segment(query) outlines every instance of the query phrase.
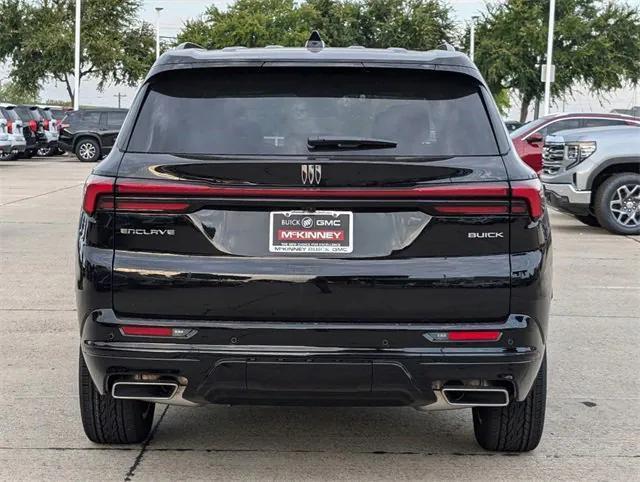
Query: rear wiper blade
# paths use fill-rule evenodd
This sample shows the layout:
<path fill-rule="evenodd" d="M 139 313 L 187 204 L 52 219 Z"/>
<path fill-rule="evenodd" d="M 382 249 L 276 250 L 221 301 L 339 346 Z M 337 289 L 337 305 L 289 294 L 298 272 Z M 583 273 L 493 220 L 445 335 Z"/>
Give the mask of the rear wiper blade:
<path fill-rule="evenodd" d="M 357 137 L 331 136 L 318 136 L 316 137 L 309 137 L 307 142 L 310 149 L 327 148 L 350 149 L 384 148 L 391 148 L 397 146 L 397 142 L 385 139 Z"/>

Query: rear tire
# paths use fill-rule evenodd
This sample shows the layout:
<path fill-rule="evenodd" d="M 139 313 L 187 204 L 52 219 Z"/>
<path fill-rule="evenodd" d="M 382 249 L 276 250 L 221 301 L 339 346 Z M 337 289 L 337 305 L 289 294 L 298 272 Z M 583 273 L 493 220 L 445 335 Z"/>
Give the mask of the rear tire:
<path fill-rule="evenodd" d="M 16 159 L 19 157 L 17 152 L 5 152 L 1 154 L 0 155 L 0 161 L 11 161 Z"/>
<path fill-rule="evenodd" d="M 587 215 L 574 215 L 575 218 L 582 223 L 589 226 L 596 227 L 600 227 L 600 223 L 594 215 L 589 214 Z"/>
<path fill-rule="evenodd" d="M 83 138 L 78 141 L 75 149 L 75 153 L 78 159 L 82 162 L 95 162 L 99 160 L 101 156 L 101 152 L 99 144 L 94 139 L 88 138 Z"/>
<path fill-rule="evenodd" d="M 86 435 L 93 442 L 103 444 L 130 444 L 143 442 L 150 434 L 154 417 L 155 404 L 136 400 L 125 400 L 115 399 L 108 394 L 101 395 L 94 385 L 83 357 L 80 351 L 79 364 L 79 397 L 82 423 Z"/>
<path fill-rule="evenodd" d="M 546 401 L 546 373 L 547 369 L 546 354 L 532 388 L 523 402 L 513 401 L 506 407 L 495 407 L 473 408 L 473 417 L 475 437 L 480 446 L 487 450 L 509 452 L 526 452 L 535 449 L 539 443 L 542 435 L 544 425 Z"/>
<path fill-rule="evenodd" d="M 601 184 L 595 194 L 594 206 L 596 217 L 604 229 L 615 234 L 628 235 L 640 234 L 640 174 L 630 172 L 611 175 Z"/>

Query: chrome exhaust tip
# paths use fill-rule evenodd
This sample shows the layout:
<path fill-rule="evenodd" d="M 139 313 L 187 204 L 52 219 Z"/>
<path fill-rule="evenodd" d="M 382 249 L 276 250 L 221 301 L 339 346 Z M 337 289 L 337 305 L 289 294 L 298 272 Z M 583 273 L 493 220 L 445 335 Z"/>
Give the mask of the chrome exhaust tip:
<path fill-rule="evenodd" d="M 478 388 L 456 387 L 446 387 L 441 389 L 444 398 L 449 405 L 464 407 L 503 407 L 509 405 L 509 394 L 507 390 L 503 388 Z"/>
<path fill-rule="evenodd" d="M 174 382 L 136 382 L 122 381 L 113 383 L 111 392 L 111 396 L 116 399 L 130 399 L 152 401 L 156 401 L 170 400 L 176 393 L 178 389 L 178 384 Z"/>

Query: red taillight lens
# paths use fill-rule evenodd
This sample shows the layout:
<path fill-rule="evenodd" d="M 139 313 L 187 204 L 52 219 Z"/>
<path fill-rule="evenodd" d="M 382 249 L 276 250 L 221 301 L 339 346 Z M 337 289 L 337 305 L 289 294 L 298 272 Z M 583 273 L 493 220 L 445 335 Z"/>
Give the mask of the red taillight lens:
<path fill-rule="evenodd" d="M 50 124 L 48 119 L 44 119 L 43 124 L 45 130 L 48 130 Z"/>
<path fill-rule="evenodd" d="M 513 182 L 510 189 L 512 199 L 509 206 L 509 188 L 506 183 L 475 183 L 404 188 L 324 188 L 320 187 L 278 188 L 220 186 L 187 182 L 178 182 L 132 179 L 120 179 L 114 187 L 113 179 L 92 176 L 87 183 L 84 206 L 87 213 L 91 214 L 98 208 L 137 212 L 185 212 L 190 208 L 189 200 L 169 200 L 157 199 L 163 197 L 250 197 L 345 198 L 372 199 L 380 198 L 395 199 L 446 199 L 446 202 L 435 204 L 432 209 L 437 213 L 444 215 L 485 215 L 528 214 L 535 220 L 542 215 L 544 207 L 541 182 L 537 179 Z M 101 194 L 116 194 L 123 197 L 114 204 L 113 197 L 104 199 L 99 205 L 96 198 Z"/>
<path fill-rule="evenodd" d="M 509 213 L 509 208 L 508 204 L 492 205 L 454 204 L 456 205 L 437 205 L 433 208 L 438 214 L 453 215 L 500 215 Z"/>
<path fill-rule="evenodd" d="M 511 190 L 512 198 L 514 201 L 514 207 L 519 200 L 526 202 L 530 216 L 534 220 L 540 219 L 544 211 L 543 186 L 538 178 L 524 181 L 516 181 L 512 182 Z"/>
<path fill-rule="evenodd" d="M 93 215 L 98 205 L 99 196 L 113 195 L 114 191 L 114 178 L 92 175 L 88 177 L 84 187 L 83 205 L 83 209 L 88 215 Z"/>
<path fill-rule="evenodd" d="M 7 124 L 7 132 L 10 134 L 14 133 L 13 132 L 13 123 L 12 121 L 8 121 Z"/>
<path fill-rule="evenodd" d="M 124 199 L 119 199 L 114 202 L 113 197 L 103 197 L 98 202 L 97 209 L 115 210 L 119 212 L 160 212 L 177 213 L 186 211 L 190 207 L 190 203 L 184 202 L 161 201 L 141 199 L 132 200 Z"/>
<path fill-rule="evenodd" d="M 168 182 L 148 181 L 133 179 L 120 179 L 118 183 L 117 190 L 119 194 L 135 195 L 139 194 L 154 195 L 210 196 L 225 197 L 287 197 L 310 198 L 394 198 L 398 199 L 415 198 L 483 198 L 507 198 L 509 193 L 507 183 L 474 183 L 445 186 L 430 186 L 407 188 L 361 188 L 357 189 L 349 188 L 277 188 L 235 187 L 217 186 L 184 182 Z"/>
<path fill-rule="evenodd" d="M 31 131 L 34 133 L 37 131 L 37 124 L 35 120 L 30 120 L 29 122 L 28 120 L 28 125 Z"/>

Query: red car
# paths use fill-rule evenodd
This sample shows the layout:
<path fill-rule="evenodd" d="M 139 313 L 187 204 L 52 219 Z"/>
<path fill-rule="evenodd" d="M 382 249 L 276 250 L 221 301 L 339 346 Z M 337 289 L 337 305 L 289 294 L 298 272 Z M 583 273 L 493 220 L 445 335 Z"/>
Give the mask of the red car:
<path fill-rule="evenodd" d="M 558 131 L 591 127 L 619 126 L 624 125 L 640 125 L 640 118 L 618 114 L 592 113 L 558 113 L 539 118 L 524 125 L 510 133 L 511 138 L 517 152 L 522 160 L 537 172 L 542 171 L 542 152 L 543 142 L 545 137 Z"/>

